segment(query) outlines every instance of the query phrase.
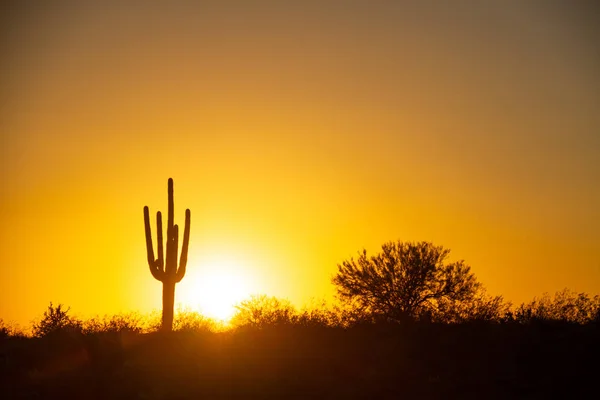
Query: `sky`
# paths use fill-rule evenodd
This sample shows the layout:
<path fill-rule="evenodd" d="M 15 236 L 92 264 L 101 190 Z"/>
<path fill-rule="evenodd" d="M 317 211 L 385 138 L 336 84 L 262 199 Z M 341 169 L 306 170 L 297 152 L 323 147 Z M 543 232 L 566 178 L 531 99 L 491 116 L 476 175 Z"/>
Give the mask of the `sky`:
<path fill-rule="evenodd" d="M 192 212 L 187 274 L 176 290 L 176 303 L 212 314 L 255 292 L 286 298 L 298 305 L 335 295 L 331 280 L 337 265 L 364 248 L 373 255 L 385 241 L 429 241 L 451 250 L 450 260 L 464 259 L 489 292 L 516 303 L 565 288 L 600 294 L 600 9 L 591 2 L 543 1 L 347 1 L 243 1 L 151 2 L 9 2 L 2 17 L 0 51 L 0 251 L 0 319 L 26 325 L 41 315 L 50 301 L 70 306 L 73 313 L 82 317 L 161 308 L 161 284 L 152 278 L 147 264 L 143 224 L 143 206 L 166 213 L 168 177 L 175 179 L 175 222 L 183 225 L 186 207 Z"/>

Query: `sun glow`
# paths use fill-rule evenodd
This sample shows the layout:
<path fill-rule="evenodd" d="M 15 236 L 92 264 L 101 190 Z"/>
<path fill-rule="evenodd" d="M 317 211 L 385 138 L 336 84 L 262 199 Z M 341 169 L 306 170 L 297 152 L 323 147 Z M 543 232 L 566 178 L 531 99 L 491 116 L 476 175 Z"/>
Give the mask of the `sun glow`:
<path fill-rule="evenodd" d="M 248 298 L 252 293 L 252 281 L 244 272 L 240 265 L 230 260 L 213 261 L 208 264 L 193 266 L 193 270 L 198 272 L 185 277 L 182 282 L 180 290 L 176 295 L 178 302 L 199 312 L 204 316 L 226 322 L 235 314 L 235 305 L 241 301 Z"/>

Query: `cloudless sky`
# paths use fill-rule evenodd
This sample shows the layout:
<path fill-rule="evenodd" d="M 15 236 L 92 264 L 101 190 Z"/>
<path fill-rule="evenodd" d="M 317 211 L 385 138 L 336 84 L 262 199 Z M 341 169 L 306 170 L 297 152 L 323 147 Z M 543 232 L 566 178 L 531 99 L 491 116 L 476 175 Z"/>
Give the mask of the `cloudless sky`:
<path fill-rule="evenodd" d="M 142 208 L 167 211 L 167 178 L 175 178 L 175 221 L 183 225 L 185 207 L 192 211 L 188 274 L 176 288 L 176 302 L 206 310 L 220 292 L 243 297 L 256 292 L 285 297 L 300 305 L 314 298 L 331 298 L 334 292 L 330 279 L 339 263 L 365 248 L 372 253 L 389 240 L 430 241 L 451 249 L 451 259 L 464 259 L 490 292 L 517 303 L 566 287 L 578 291 L 600 293 L 600 8 L 591 1 L 345 1 L 263 1 L 165 2 L 162 7 L 142 2 L 13 2 L 2 17 L 0 80 L 0 219 L 0 319 L 27 324 L 42 313 L 50 301 L 67 304 L 80 316 L 160 308 L 161 285 L 151 277 L 146 261 Z"/>

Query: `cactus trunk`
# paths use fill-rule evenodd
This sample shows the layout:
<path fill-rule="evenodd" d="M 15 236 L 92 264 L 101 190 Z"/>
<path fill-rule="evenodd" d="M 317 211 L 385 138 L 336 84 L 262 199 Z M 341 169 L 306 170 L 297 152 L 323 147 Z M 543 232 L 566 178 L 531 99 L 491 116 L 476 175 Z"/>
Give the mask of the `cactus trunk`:
<path fill-rule="evenodd" d="M 186 210 L 186 214 L 182 248 L 178 267 L 178 225 L 174 224 L 173 180 L 169 177 L 168 184 L 168 213 L 166 245 L 166 257 L 163 251 L 162 218 L 160 211 L 157 214 L 156 222 L 157 224 L 157 247 L 158 259 L 154 258 L 153 244 L 152 240 L 150 223 L 149 210 L 148 206 L 144 207 L 144 216 L 147 256 L 150 269 L 152 276 L 163 284 L 162 330 L 171 332 L 173 324 L 175 284 L 182 280 L 185 275 L 186 269 L 189 240 L 191 213 L 189 209 Z"/>
<path fill-rule="evenodd" d="M 163 308 L 162 315 L 162 324 L 163 330 L 170 331 L 172 330 L 173 323 L 174 317 L 174 304 L 175 286 L 175 282 L 163 282 L 162 304 Z"/>

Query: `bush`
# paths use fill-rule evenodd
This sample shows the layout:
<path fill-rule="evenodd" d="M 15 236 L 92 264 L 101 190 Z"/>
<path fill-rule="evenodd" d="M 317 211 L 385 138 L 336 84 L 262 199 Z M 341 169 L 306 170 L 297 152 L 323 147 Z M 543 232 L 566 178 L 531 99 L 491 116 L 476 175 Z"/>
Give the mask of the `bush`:
<path fill-rule="evenodd" d="M 566 289 L 555 293 L 553 297 L 546 292 L 539 298 L 534 298 L 530 303 L 522 303 L 509 315 L 510 319 L 520 323 L 545 322 L 558 322 L 584 324 L 598 321 L 600 316 L 600 296 L 596 295 L 592 297 L 586 293 L 578 293 Z"/>
<path fill-rule="evenodd" d="M 82 329 L 84 333 L 89 334 L 104 332 L 113 332 L 117 333 L 124 332 L 128 332 L 139 333 L 143 331 L 143 320 L 142 316 L 136 313 L 129 313 L 125 314 L 119 314 L 112 316 L 94 317 L 83 322 Z"/>
<path fill-rule="evenodd" d="M 268 326 L 290 324 L 294 322 L 295 314 L 295 310 L 289 301 L 263 295 L 253 296 L 250 299 L 246 300 L 235 306 L 237 311 L 231 320 L 231 325 L 235 327 L 243 327 L 247 326 L 260 328 Z"/>
<path fill-rule="evenodd" d="M 0 339 L 11 337 L 25 337 L 27 336 L 23 330 L 17 326 L 16 326 L 12 324 L 7 324 L 3 321 L 5 320 L 0 319 Z"/>
<path fill-rule="evenodd" d="M 330 306 L 326 301 L 322 300 L 323 301 L 313 301 L 295 313 L 292 319 L 292 322 L 297 325 L 308 326 L 331 327 L 338 327 L 342 325 L 342 313 L 339 305 Z"/>
<path fill-rule="evenodd" d="M 49 335 L 58 333 L 81 332 L 82 330 L 82 322 L 68 315 L 70 308 L 65 309 L 61 303 L 55 308 L 51 302 L 44 314 L 42 319 L 33 325 L 33 337 L 44 337 Z"/>
<path fill-rule="evenodd" d="M 214 320 L 206 317 L 195 311 L 193 311 L 188 308 L 179 308 L 175 315 L 173 326 L 173 331 L 186 332 L 209 332 L 217 330 L 217 325 Z"/>
<path fill-rule="evenodd" d="M 482 288 L 477 295 L 468 302 L 442 302 L 438 303 L 438 308 L 435 313 L 431 315 L 432 322 L 453 323 L 478 322 L 491 322 L 498 323 L 504 321 L 506 314 L 510 311 L 511 304 L 504 301 L 502 296 L 489 296 Z"/>

